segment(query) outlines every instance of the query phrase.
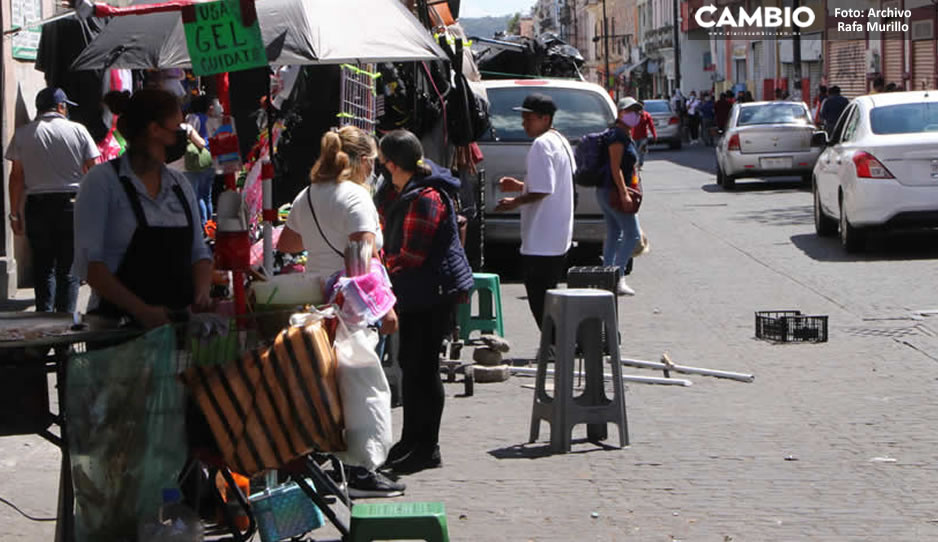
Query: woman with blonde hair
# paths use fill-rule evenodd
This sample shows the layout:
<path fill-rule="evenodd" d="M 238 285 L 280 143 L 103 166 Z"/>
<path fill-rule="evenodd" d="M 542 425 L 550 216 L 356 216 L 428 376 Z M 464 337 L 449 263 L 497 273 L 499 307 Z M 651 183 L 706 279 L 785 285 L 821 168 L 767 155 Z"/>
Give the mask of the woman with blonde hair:
<path fill-rule="evenodd" d="M 344 268 L 344 250 L 350 241 L 370 241 L 377 251 L 383 246 L 383 239 L 379 217 L 367 184 L 374 171 L 374 163 L 378 155 L 374 138 L 357 127 L 347 126 L 326 132 L 321 139 L 321 153 L 310 173 L 310 185 L 302 190 L 296 197 L 277 246 L 281 252 L 295 253 L 307 250 L 306 272 L 327 277 Z M 353 467 L 347 470 L 350 495 L 358 497 L 389 497 L 401 495 L 406 486 L 393 481 L 378 473 L 359 467 Z M 382 320 L 381 333 L 387 335 L 397 331 L 397 316 L 393 310 Z"/>

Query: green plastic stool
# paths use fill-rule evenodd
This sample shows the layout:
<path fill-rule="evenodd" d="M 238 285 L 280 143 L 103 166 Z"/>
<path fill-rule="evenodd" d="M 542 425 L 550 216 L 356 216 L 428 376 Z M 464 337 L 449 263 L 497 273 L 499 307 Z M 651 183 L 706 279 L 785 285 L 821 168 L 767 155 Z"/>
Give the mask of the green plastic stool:
<path fill-rule="evenodd" d="M 468 339 L 472 331 L 477 330 L 484 332 L 496 332 L 501 338 L 505 336 L 504 332 L 500 291 L 500 275 L 487 273 L 473 273 L 474 285 L 470 292 L 468 302 L 460 305 L 458 309 L 458 318 L 460 329 L 460 337 L 463 341 Z M 479 306 L 479 315 L 471 316 L 473 292 L 478 292 Z"/>
<path fill-rule="evenodd" d="M 449 542 L 444 503 L 438 502 L 407 502 L 403 503 L 371 503 L 355 504 L 352 509 L 349 542 L 369 542 L 375 540 L 425 540 L 429 542 Z"/>

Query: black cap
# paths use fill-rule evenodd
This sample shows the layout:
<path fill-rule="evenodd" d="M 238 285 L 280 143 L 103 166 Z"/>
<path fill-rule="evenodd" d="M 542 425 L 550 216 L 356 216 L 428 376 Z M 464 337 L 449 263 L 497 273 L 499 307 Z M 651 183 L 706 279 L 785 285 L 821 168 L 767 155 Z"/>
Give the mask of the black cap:
<path fill-rule="evenodd" d="M 545 115 L 552 115 L 556 112 L 557 108 L 551 97 L 545 94 L 535 93 L 527 96 L 524 101 L 521 107 L 516 107 L 512 110 L 524 112 L 530 112 Z"/>
<path fill-rule="evenodd" d="M 61 88 L 53 87 L 46 87 L 37 94 L 35 104 L 38 111 L 46 111 L 55 108 L 58 104 L 65 103 L 71 106 L 76 106 L 79 105 L 69 100 L 66 94 Z"/>

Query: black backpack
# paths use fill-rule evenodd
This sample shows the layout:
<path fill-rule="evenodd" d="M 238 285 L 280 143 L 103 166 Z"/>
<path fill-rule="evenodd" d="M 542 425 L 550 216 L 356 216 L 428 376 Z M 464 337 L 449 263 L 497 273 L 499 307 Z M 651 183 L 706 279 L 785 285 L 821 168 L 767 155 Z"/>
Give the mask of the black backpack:
<path fill-rule="evenodd" d="M 598 187 L 603 185 L 608 174 L 608 148 L 606 142 L 608 130 L 587 134 L 581 137 L 575 149 L 575 161 L 577 166 L 573 178 L 576 185 L 586 187 Z"/>

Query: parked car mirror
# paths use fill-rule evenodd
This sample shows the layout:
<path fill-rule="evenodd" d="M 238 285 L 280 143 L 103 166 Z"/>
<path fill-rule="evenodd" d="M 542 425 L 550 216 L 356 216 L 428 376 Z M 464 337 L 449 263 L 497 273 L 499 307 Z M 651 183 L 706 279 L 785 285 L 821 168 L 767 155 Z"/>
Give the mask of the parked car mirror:
<path fill-rule="evenodd" d="M 822 131 L 814 133 L 811 139 L 811 147 L 824 147 L 828 145 L 828 140 L 827 133 Z"/>

